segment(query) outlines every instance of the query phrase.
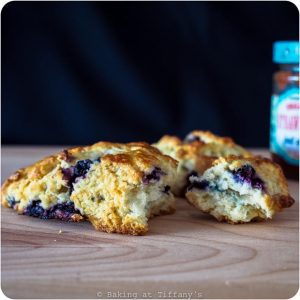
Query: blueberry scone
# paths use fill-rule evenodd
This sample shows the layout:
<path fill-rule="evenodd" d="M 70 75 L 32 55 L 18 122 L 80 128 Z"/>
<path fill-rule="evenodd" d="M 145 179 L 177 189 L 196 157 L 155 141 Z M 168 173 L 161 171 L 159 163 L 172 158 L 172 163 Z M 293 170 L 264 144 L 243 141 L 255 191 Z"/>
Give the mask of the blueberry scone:
<path fill-rule="evenodd" d="M 87 218 L 94 226 L 98 230 L 138 235 L 146 232 L 148 228 L 147 221 L 151 216 L 174 212 L 174 197 L 170 191 L 170 187 L 173 183 L 176 174 L 177 162 L 170 157 L 163 154 L 153 147 L 145 143 L 114 144 L 106 142 L 100 142 L 91 146 L 74 148 L 46 158 L 26 168 L 19 170 L 5 181 L 1 190 L 3 206 L 14 208 L 21 214 L 47 219 L 54 218 L 71 221 L 79 221 Z"/>
<path fill-rule="evenodd" d="M 198 164 L 203 164 L 210 157 L 226 157 L 232 155 L 244 157 L 251 157 L 252 154 L 237 144 L 229 137 L 220 137 L 207 131 L 193 131 L 187 135 L 187 136 L 183 141 L 177 137 L 166 135 L 161 138 L 154 146 L 158 148 L 163 153 L 170 156 L 179 161 L 177 176 L 177 179 L 174 186 L 172 186 L 172 190 L 176 196 L 183 196 L 187 186 L 187 178 L 189 174 L 199 167 Z"/>
<path fill-rule="evenodd" d="M 189 183 L 187 190 L 186 197 L 191 204 L 200 210 L 210 214 L 220 221 L 226 221 L 230 223 L 240 223 L 249 222 L 254 219 L 269 219 L 273 217 L 275 213 L 280 211 L 284 208 L 290 207 L 295 202 L 289 194 L 286 180 L 280 167 L 268 159 L 260 157 L 247 158 L 229 157 L 227 158 L 211 159 L 209 163 L 190 175 L 188 179 Z"/>

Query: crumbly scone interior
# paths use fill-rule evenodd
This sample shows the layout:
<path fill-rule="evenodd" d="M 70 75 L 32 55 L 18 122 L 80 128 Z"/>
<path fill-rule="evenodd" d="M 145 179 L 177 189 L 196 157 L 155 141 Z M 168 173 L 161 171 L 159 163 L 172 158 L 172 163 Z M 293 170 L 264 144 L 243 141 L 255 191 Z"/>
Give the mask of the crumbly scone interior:
<path fill-rule="evenodd" d="M 170 186 L 174 180 L 176 168 L 163 168 L 153 165 L 146 170 L 141 170 L 138 165 L 128 164 L 129 158 L 124 154 L 115 162 L 105 156 L 101 158 L 101 162 L 97 162 L 92 165 L 85 178 L 74 184 L 74 190 L 71 195 L 71 198 L 82 213 L 87 216 L 96 228 L 111 231 L 124 232 L 129 230 L 134 234 L 139 234 L 147 231 L 147 222 L 149 217 L 163 213 L 169 213 L 173 211 L 175 202 L 174 197 L 170 191 Z"/>
<path fill-rule="evenodd" d="M 280 184 L 279 176 L 277 168 L 273 168 L 271 164 L 267 164 L 266 173 L 271 171 L 274 179 L 273 183 L 264 179 L 265 175 L 261 168 L 254 169 L 245 161 L 240 161 L 229 163 L 224 160 L 224 162 L 218 163 L 205 171 L 202 176 L 193 175 L 189 178 L 191 185 L 190 190 L 185 194 L 189 201 L 204 212 L 208 212 L 220 220 L 224 219 L 234 223 L 243 222 L 248 222 L 255 218 L 260 218 L 262 219 L 271 218 L 278 209 L 277 205 L 272 198 L 279 194 L 288 196 L 287 188 L 284 183 Z M 247 168 L 252 172 L 253 182 L 242 179 L 237 170 L 241 170 L 243 168 Z"/>
<path fill-rule="evenodd" d="M 231 174 L 224 170 L 224 166 L 217 166 L 205 172 L 201 178 L 197 177 L 191 176 L 190 180 L 193 182 L 206 180 L 210 182 L 209 188 L 203 190 L 194 187 L 192 191 L 186 193 L 186 197 L 196 204 L 200 209 L 213 215 L 217 218 L 221 216 L 230 216 L 231 221 L 236 222 L 242 220 L 246 222 L 258 216 L 264 216 L 268 215 L 268 210 L 264 203 L 263 199 L 264 195 L 262 191 L 257 189 L 253 189 L 249 186 L 234 182 Z M 223 171 L 223 175 L 219 173 Z"/>

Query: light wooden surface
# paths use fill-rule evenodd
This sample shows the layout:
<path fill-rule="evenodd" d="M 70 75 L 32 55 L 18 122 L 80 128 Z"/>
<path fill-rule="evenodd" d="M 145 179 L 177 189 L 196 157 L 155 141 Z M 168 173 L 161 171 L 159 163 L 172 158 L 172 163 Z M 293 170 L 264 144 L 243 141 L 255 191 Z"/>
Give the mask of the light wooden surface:
<path fill-rule="evenodd" d="M 277 215 L 273 221 L 239 225 L 231 225 L 217 222 L 210 217 L 196 211 L 182 199 L 178 199 L 177 212 L 173 215 L 158 217 L 150 221 L 150 232 L 146 236 L 138 237 L 96 232 L 88 222 L 74 224 L 51 220 L 46 221 L 16 214 L 13 210 L 2 208 L 2 290 L 8 297 L 16 298 L 140 298 L 148 296 L 154 298 L 232 298 L 288 298 L 294 295 L 298 288 L 298 202 L 299 186 L 298 182 L 290 182 L 290 192 L 297 200 L 294 206 Z M 56 148 L 3 147 L 2 152 L 2 181 L 13 171 L 57 150 Z"/>

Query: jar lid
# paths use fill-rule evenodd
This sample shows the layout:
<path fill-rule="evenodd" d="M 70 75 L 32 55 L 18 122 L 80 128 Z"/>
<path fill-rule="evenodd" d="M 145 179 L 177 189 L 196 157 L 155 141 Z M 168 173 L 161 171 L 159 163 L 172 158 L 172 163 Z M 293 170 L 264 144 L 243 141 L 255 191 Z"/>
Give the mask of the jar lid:
<path fill-rule="evenodd" d="M 299 42 L 297 41 L 278 41 L 273 44 L 273 60 L 275 63 L 286 64 L 295 63 L 299 63 Z"/>

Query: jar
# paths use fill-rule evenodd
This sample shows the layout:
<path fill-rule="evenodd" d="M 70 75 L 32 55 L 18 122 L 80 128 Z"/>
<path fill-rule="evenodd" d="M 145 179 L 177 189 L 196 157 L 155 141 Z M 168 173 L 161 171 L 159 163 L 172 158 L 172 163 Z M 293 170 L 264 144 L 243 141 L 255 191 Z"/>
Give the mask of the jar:
<path fill-rule="evenodd" d="M 273 91 L 271 109 L 270 145 L 271 156 L 273 160 L 281 166 L 287 178 L 294 179 L 299 179 L 299 42 L 275 42 L 273 50 L 273 61 L 279 65 L 279 70 L 274 74 L 273 81 Z"/>

